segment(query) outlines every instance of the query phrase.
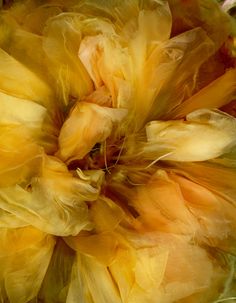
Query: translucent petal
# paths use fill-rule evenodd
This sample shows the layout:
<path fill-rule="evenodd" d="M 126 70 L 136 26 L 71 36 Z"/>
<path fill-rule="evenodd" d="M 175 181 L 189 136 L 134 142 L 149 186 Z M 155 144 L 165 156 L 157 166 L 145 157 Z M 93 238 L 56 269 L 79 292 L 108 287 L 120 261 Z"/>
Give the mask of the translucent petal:
<path fill-rule="evenodd" d="M 148 229 L 175 233 L 192 234 L 196 232 L 198 228 L 198 223 L 186 207 L 185 202 L 178 185 L 169 178 L 165 171 L 159 170 L 156 173 L 145 186 L 140 186 L 135 197 L 132 201 L 132 206 L 136 209 L 139 214 L 139 219 Z"/>
<path fill-rule="evenodd" d="M 111 94 L 113 101 L 113 107 L 129 108 L 131 115 L 138 124 L 142 124 L 144 118 L 148 113 L 152 104 L 153 97 L 162 84 L 164 78 L 160 74 L 162 70 L 169 76 L 168 67 L 162 65 L 159 71 L 157 66 L 166 61 L 166 55 L 161 53 L 164 47 L 160 44 L 168 39 L 170 35 L 171 25 L 171 17 L 167 3 L 154 1 L 150 1 L 139 13 L 134 15 L 132 19 L 123 24 L 123 29 L 122 36 L 118 35 L 119 31 L 119 26 L 113 30 L 108 31 L 102 30 L 102 32 L 96 35 L 85 37 L 81 42 L 79 54 L 82 61 L 89 72 L 97 88 L 104 83 L 108 88 Z M 135 1 L 129 1 L 123 5 L 135 11 Z M 117 3 L 117 14 L 121 6 Z M 107 21 L 108 30 L 111 26 Z M 137 116 L 133 117 L 133 110 Z M 156 28 L 162 29 L 156 32 Z M 144 96 L 147 101 L 143 102 Z M 152 49 L 157 49 L 155 53 Z M 154 72 L 156 78 L 154 81 Z M 118 19 L 122 16 L 118 15 Z"/>
<path fill-rule="evenodd" d="M 8 298 L 11 303 L 25 303 L 36 297 L 40 288 L 52 255 L 54 244 L 54 238 L 31 227 L 23 227 L 25 228 L 13 229 L 0 229 L 1 245 L 0 263 L 1 269 L 1 294 L 6 294 L 5 301 Z M 5 288 L 4 293 L 2 290 Z"/>
<path fill-rule="evenodd" d="M 121 303 L 122 301 L 120 300 L 119 293 L 111 277 L 108 269 L 103 265 L 99 263 L 95 260 L 85 255 L 77 254 L 76 276 L 77 282 L 73 287 L 75 289 L 70 289 L 70 299 L 67 300 L 67 303 L 75 303 L 77 298 L 79 298 L 81 302 L 91 303 L 95 301 L 99 303 L 107 303 L 112 297 L 113 303 Z M 72 295 L 71 292 L 77 293 L 74 300 L 71 299 Z"/>
<path fill-rule="evenodd" d="M 43 51 L 42 44 L 42 37 L 26 30 L 18 26 L 14 21 L 15 21 L 9 13 L 9 11 L 5 12 L 5 14 L 1 16 L 1 20 L 0 27 L 1 31 L 0 42 L 1 48 L 15 59 L 20 62 L 30 70 L 36 74 L 42 80 L 49 84 L 48 72 L 47 67 L 45 63 L 45 55 Z M 49 102 L 48 107 L 51 105 Z M 37 49 L 37 52 L 34 50 Z"/>
<path fill-rule="evenodd" d="M 214 192 L 206 188 L 187 179 L 183 178 L 179 176 L 173 176 L 180 186 L 181 191 L 189 209 L 194 216 L 196 217 L 200 227 L 198 231 L 195 236 L 199 239 L 199 241 L 207 243 L 207 245 L 230 251 L 233 243 L 235 242 L 233 234 L 234 234 L 233 230 L 236 228 L 234 220 L 236 213 L 236 208 L 231 203 Z"/>
<path fill-rule="evenodd" d="M 220 159 L 216 160 L 213 161 L 189 163 L 183 163 L 185 164 L 174 162 L 172 164 L 172 168 L 183 174 L 188 178 L 193 181 L 225 198 L 229 202 L 234 205 L 235 201 L 235 196 L 236 192 L 235 185 L 236 172 L 235 165 L 235 161 L 233 160 L 226 161 Z"/>
<path fill-rule="evenodd" d="M 128 0 L 124 2 L 120 0 L 106 1 L 86 0 L 87 1 L 82 1 L 73 7 L 75 10 L 82 13 L 86 15 L 98 16 L 98 15 L 102 18 L 110 19 L 116 24 L 119 29 L 128 21 L 134 16 L 137 16 L 139 11 L 139 5 L 141 9 L 143 4 L 136 0 Z"/>
<path fill-rule="evenodd" d="M 72 13 L 67 15 L 61 14 L 56 17 L 51 19 L 44 31 L 43 47 L 48 59 L 48 65 L 51 73 L 54 78 L 62 98 L 67 106 L 69 94 L 70 95 L 76 98 L 80 98 L 91 92 L 93 88 L 93 84 L 86 70 L 80 60 L 77 54 L 78 52 L 81 39 L 81 29 L 80 16 Z"/>
<path fill-rule="evenodd" d="M 0 91 L 10 95 L 25 99 L 29 99 L 40 104 L 47 106 L 50 101 L 53 97 L 53 93 L 51 89 L 48 84 L 41 79 L 34 73 L 18 61 L 1 49 L 0 50 L 0 59 L 1 63 L 0 70 L 0 77 L 1 81 L 0 86 Z"/>
<path fill-rule="evenodd" d="M 99 189 L 97 189 L 87 183 L 72 176 L 61 162 L 52 158 L 49 158 L 44 160 L 46 162 L 41 176 L 37 178 L 33 178 L 28 191 L 18 185 L 11 187 L 2 188 L 0 192 L 1 199 L 0 204 L 1 208 L 15 215 L 26 222 L 48 233 L 62 236 L 75 235 L 83 229 L 91 229 L 91 223 L 89 222 L 86 201 L 96 200 L 99 193 Z"/>
<path fill-rule="evenodd" d="M 57 239 L 57 242 L 54 248 L 53 254 L 47 271 L 40 291 L 38 297 L 41 300 L 48 303 L 61 302 L 65 303 L 67 296 L 71 280 L 72 267 L 76 257 L 75 252 L 68 247 L 62 239 Z"/>
<path fill-rule="evenodd" d="M 188 1 L 176 0 L 168 0 L 173 18 L 173 26 L 172 30 L 174 35 L 179 33 L 193 28 L 197 26 L 201 26 L 205 30 L 212 41 L 214 41 L 215 49 L 218 49 L 223 43 L 226 39 L 230 32 L 230 21 L 229 16 L 223 12 L 219 5 L 216 1 L 206 0 L 192 0 Z M 219 30 L 221 34 L 218 35 Z"/>
<path fill-rule="evenodd" d="M 236 69 L 227 70 L 226 73 L 212 82 L 197 93 L 184 102 L 179 106 L 177 108 L 172 114 L 171 112 L 171 117 L 175 118 L 181 118 L 185 116 L 189 113 L 195 110 L 202 108 L 218 108 L 223 106 L 231 101 L 235 93 L 236 89 Z M 221 88 L 219 91 L 219 87 Z"/>
<path fill-rule="evenodd" d="M 35 144 L 32 139 L 28 130 L 24 126 L 20 126 L 16 124 L 10 125 L 4 125 L 0 126 L 0 154 L 1 158 L 0 167 L 0 185 L 1 187 L 13 185 L 17 184 L 24 184 L 26 187 L 31 178 L 40 174 L 41 170 L 43 154 L 42 148 Z M 8 111 L 9 115 L 6 113 L 5 120 L 12 119 L 10 116 L 10 112 Z M 16 119 L 17 114 L 14 115 L 14 110 L 12 110 L 12 116 Z M 21 119 L 21 117 L 17 116 Z"/>
<path fill-rule="evenodd" d="M 19 218 L 15 215 L 3 210 L 4 209 L 0 209 L 0 228 L 15 228 L 28 226 L 29 224 Z"/>
<path fill-rule="evenodd" d="M 171 110 L 180 104 L 191 96 L 195 88 L 198 71 L 201 66 L 213 53 L 214 49 L 214 45 L 202 28 L 197 27 L 174 37 L 167 41 L 164 46 L 163 52 L 168 54 L 169 58 L 168 61 L 170 61 L 167 71 L 162 72 L 160 69 L 160 73 L 167 75 L 164 83 L 162 84 L 161 89 L 155 96 L 151 110 L 150 108 L 149 120 L 160 119 L 168 119 L 169 113 Z M 171 72 L 168 77 L 169 69 L 169 65 L 171 68 Z M 157 78 L 158 73 L 153 75 Z"/>
<path fill-rule="evenodd" d="M 111 264 L 105 265 L 89 253 L 77 253 L 77 265 L 75 264 L 72 271 L 72 282 L 70 286 L 67 302 L 76 302 L 77 297 L 82 302 L 107 302 L 107 296 L 114 298 L 115 302 L 144 302 L 155 303 L 158 297 L 158 302 L 164 303 L 171 302 L 182 299 L 187 301 L 190 296 L 194 298 L 202 298 L 206 297 L 210 300 L 216 296 L 220 288 L 220 284 L 226 276 L 225 272 L 218 266 L 212 260 L 203 249 L 186 242 L 187 238 L 158 233 L 154 234 L 146 234 L 138 235 L 123 231 L 123 235 L 130 241 L 121 243 Z M 93 244 L 90 248 L 94 251 L 96 249 Z M 106 245 L 104 249 L 110 249 Z M 94 242 L 95 238 L 89 239 Z M 188 262 L 191 258 L 192 262 Z"/>
<path fill-rule="evenodd" d="M 181 161 L 201 161 L 216 158 L 229 151 L 235 144 L 235 125 L 236 121 L 234 118 L 219 112 L 215 112 L 205 109 L 201 109 L 188 115 L 185 122 L 180 120 L 151 122 L 146 128 L 148 143 L 145 144 L 144 149 L 144 157 L 151 157 L 155 161 L 155 152 L 158 157 L 158 150 L 164 149 L 167 151 L 163 155 L 166 160 Z"/>
<path fill-rule="evenodd" d="M 0 105 L 0 110 L 2 114 L 0 118 L 0 125 L 2 129 L 15 128 L 17 134 L 17 126 L 22 127 L 22 135 L 23 137 L 24 129 L 29 132 L 27 136 L 29 141 L 31 139 L 32 143 L 37 142 L 41 146 L 45 148 L 46 152 L 51 153 L 56 151 L 57 147 L 57 137 L 58 132 L 57 127 L 54 122 L 48 111 L 45 107 L 41 105 L 26 99 L 22 99 L 0 92 L 0 96 L 1 100 Z M 12 142 L 15 147 L 16 142 Z M 17 140 L 17 136 L 15 139 Z"/>
<path fill-rule="evenodd" d="M 0 92 L 0 99 L 1 97 L 0 108 L 1 114 L 0 120 L 0 124 L 23 124 L 29 128 L 33 128 L 36 130 L 42 128 L 43 120 L 46 118 L 47 112 L 46 108 L 40 105 L 29 100 L 22 99 Z"/>
<path fill-rule="evenodd" d="M 83 102 L 80 102 L 76 104 L 68 118 L 63 125 L 60 133 L 59 140 L 59 149 L 58 156 L 63 160 L 68 162 L 77 159 L 81 159 L 92 149 L 95 144 L 99 142 L 104 142 L 111 133 L 113 129 L 113 125 L 117 125 L 118 123 L 122 121 L 126 114 L 126 109 L 115 109 L 104 107 L 99 106 L 95 104 Z"/>
<path fill-rule="evenodd" d="M 79 253 L 82 253 L 94 258 L 99 262 L 104 265 L 110 265 L 114 260 L 118 247 L 118 240 L 116 239 L 117 235 L 111 232 L 104 232 L 97 234 L 82 234 L 82 233 L 75 237 L 68 237 L 64 238 L 65 241 L 71 248 Z"/>

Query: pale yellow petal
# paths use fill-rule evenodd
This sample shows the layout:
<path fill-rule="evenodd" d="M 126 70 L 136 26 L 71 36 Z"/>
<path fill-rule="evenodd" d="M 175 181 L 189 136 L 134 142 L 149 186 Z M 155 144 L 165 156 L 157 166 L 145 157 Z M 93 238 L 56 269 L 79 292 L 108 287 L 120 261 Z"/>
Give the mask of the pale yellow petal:
<path fill-rule="evenodd" d="M 163 153 L 164 160 L 183 161 L 203 161 L 219 157 L 223 154 L 229 152 L 232 147 L 236 144 L 235 139 L 235 130 L 236 122 L 235 118 L 231 117 L 220 112 L 215 112 L 205 109 L 201 109 L 190 114 L 186 118 L 187 121 L 176 120 L 170 121 L 161 121 L 151 122 L 146 128 L 148 142 L 144 148 L 144 155 L 150 156 L 155 160 L 154 155 L 156 151 L 156 158 L 158 158 L 158 149 L 164 148 L 167 152 Z"/>

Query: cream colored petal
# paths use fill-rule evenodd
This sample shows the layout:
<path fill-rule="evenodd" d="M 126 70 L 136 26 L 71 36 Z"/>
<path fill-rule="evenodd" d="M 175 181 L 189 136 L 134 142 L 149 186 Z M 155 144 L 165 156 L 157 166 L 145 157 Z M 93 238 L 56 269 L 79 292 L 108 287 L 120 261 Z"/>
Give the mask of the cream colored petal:
<path fill-rule="evenodd" d="M 158 150 L 162 147 L 167 151 L 163 155 L 165 160 L 182 161 L 203 161 L 216 158 L 229 151 L 236 143 L 235 139 L 236 123 L 235 118 L 226 115 L 220 112 L 214 112 L 206 109 L 202 109 L 192 113 L 187 116 L 186 121 L 177 120 L 169 121 L 160 121 L 152 122 L 146 127 L 147 139 L 148 143 L 144 147 L 144 157 L 151 157 L 155 161 L 155 152 L 158 156 Z"/>

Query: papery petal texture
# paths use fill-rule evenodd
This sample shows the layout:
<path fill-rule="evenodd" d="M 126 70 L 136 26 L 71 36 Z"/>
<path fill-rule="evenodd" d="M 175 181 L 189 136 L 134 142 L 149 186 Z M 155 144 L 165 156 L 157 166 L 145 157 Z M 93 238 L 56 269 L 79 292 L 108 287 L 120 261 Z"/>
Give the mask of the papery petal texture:
<path fill-rule="evenodd" d="M 236 237 L 236 44 L 235 1 L 191 0 L 66 0 L 24 0 L 0 2 L 0 303 L 212 303 L 236 301 L 235 271 Z"/>

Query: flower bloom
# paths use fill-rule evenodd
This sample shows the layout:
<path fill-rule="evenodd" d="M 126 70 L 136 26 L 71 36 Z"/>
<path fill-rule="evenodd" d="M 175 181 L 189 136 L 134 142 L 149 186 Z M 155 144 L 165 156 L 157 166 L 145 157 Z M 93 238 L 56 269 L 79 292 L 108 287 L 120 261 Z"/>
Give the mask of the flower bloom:
<path fill-rule="evenodd" d="M 222 6 L 212 0 L 120 0 L 108 1 L 86 0 L 24 0 L 5 3 L 0 13 L 0 267 L 0 303 L 23 303 L 205 303 L 232 300 L 236 293 L 235 283 L 236 225 L 236 132 L 235 103 L 236 81 L 235 20 L 228 13 L 234 6 L 233 1 L 225 1 Z"/>

